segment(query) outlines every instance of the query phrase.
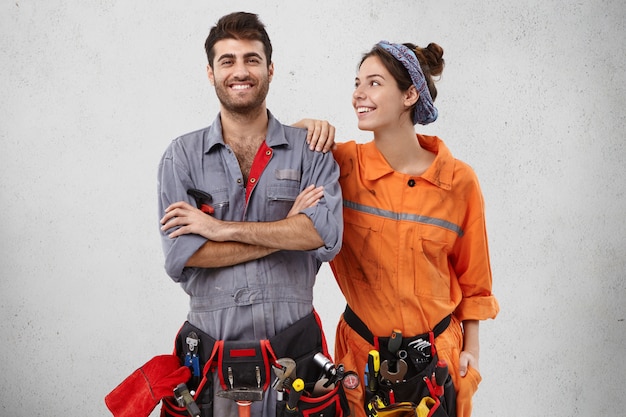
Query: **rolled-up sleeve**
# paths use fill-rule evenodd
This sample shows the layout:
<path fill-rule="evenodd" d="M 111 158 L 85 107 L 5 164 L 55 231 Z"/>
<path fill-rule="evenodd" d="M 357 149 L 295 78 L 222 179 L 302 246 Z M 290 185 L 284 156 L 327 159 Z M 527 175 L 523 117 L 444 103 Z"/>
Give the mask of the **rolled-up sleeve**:
<path fill-rule="evenodd" d="M 317 259 L 323 262 L 331 261 L 337 254 L 341 248 L 343 229 L 342 195 L 339 183 L 339 168 L 331 153 L 312 152 L 310 162 L 310 166 L 306 167 L 303 177 L 302 188 L 312 184 L 324 186 L 324 196 L 316 206 L 301 211 L 309 217 L 318 233 L 324 242 L 323 246 L 313 251 Z"/>
<path fill-rule="evenodd" d="M 176 160 L 184 154 L 179 148 L 178 140 L 174 140 L 168 148 L 161 159 L 158 170 L 158 212 L 159 220 L 164 216 L 166 207 L 175 202 L 184 201 L 194 204 L 190 199 L 185 190 L 193 187 L 189 172 Z M 186 234 L 172 239 L 167 235 L 176 229 L 171 229 L 165 232 L 161 230 L 159 221 L 159 228 L 165 260 L 165 269 L 168 275 L 176 282 L 186 281 L 186 264 L 188 259 L 208 240 L 201 236 L 194 234 Z"/>

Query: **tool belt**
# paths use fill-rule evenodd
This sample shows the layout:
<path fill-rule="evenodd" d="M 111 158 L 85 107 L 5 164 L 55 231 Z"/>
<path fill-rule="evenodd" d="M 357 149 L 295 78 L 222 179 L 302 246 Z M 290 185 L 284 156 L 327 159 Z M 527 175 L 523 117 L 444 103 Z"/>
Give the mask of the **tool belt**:
<path fill-rule="evenodd" d="M 189 366 L 193 374 L 187 385 L 201 411 L 201 417 L 213 417 L 213 399 L 215 392 L 233 390 L 267 390 L 275 378 L 271 367 L 276 365 L 279 358 L 293 358 L 296 364 L 297 377 L 306 382 L 305 391 L 313 387 L 320 376 L 320 368 L 313 360 L 315 354 L 321 352 L 327 355 L 327 348 L 316 313 L 312 312 L 280 333 L 266 340 L 242 341 L 217 340 L 188 322 L 184 323 L 175 340 L 175 353 L 184 365 Z M 284 390 L 283 399 L 277 403 L 277 415 L 342 417 L 346 415 L 348 408 L 342 385 L 338 383 L 334 390 L 319 397 L 309 397 L 302 395 L 298 404 L 299 413 L 283 414 L 288 400 L 289 390 Z M 172 396 L 164 399 L 160 417 L 189 417 L 186 407 L 180 407 Z M 213 372 L 217 372 L 220 387 L 213 387 Z"/>
<path fill-rule="evenodd" d="M 376 377 L 375 390 L 372 391 L 365 386 L 365 409 L 368 416 L 385 417 L 397 416 L 442 417 L 456 417 L 456 392 L 450 375 L 446 374 L 445 379 L 436 383 L 435 374 L 439 375 L 445 363 L 439 362 L 434 339 L 447 329 L 451 321 L 451 316 L 446 317 L 430 332 L 410 337 L 402 336 L 402 340 L 396 352 L 391 352 L 388 347 L 392 337 L 382 337 L 374 336 L 367 326 L 354 312 L 350 307 L 346 306 L 343 316 L 346 323 L 378 352 L 380 356 L 381 370 L 387 371 L 388 380 L 380 371 Z M 402 376 L 398 380 L 393 376 Z"/>

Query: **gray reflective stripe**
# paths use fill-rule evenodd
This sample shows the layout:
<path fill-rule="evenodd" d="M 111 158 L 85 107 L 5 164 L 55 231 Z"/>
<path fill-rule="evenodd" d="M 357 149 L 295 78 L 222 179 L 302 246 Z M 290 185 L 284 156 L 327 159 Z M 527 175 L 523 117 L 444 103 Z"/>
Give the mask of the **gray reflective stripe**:
<path fill-rule="evenodd" d="M 356 203 L 350 201 L 344 200 L 343 205 L 348 208 L 365 213 L 383 217 L 398 221 L 409 221 L 442 227 L 457 233 L 461 238 L 464 233 L 461 227 L 445 220 L 426 216 L 404 213 L 398 213 L 369 206 L 367 206 Z"/>

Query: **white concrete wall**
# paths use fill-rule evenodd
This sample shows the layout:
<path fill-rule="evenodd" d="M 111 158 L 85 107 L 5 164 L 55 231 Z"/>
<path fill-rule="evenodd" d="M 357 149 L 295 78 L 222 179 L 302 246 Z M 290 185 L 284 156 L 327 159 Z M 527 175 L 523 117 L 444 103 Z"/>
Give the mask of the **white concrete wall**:
<path fill-rule="evenodd" d="M 0 268 L 0 416 L 107 416 L 103 397 L 132 371 L 154 355 L 171 352 L 174 335 L 185 318 L 187 299 L 165 273 L 157 230 L 156 167 L 163 150 L 174 136 L 209 125 L 219 106 L 206 77 L 203 43 L 209 29 L 221 15 L 238 10 L 258 12 L 266 24 L 275 48 L 276 75 L 268 98 L 270 110 L 285 123 L 305 116 L 329 119 L 336 125 L 339 139 L 367 140 L 369 135 L 358 131 L 349 101 L 358 59 L 377 40 L 437 42 L 444 47 L 447 66 L 439 86 L 440 120 L 422 131 L 442 136 L 457 157 L 473 165 L 481 180 L 486 202 L 495 291 L 503 310 L 497 319 L 482 324 L 481 370 L 484 378 L 475 400 L 475 416 L 623 416 L 626 366 L 622 356 L 626 339 L 626 224 L 625 65 L 626 11 L 621 0 L 563 2 L 554 0 L 459 2 L 384 1 L 237 1 L 3 0 L 0 5 L 0 186 L 2 225 Z M 318 279 L 316 303 L 331 342 L 343 301 L 326 266 Z"/>

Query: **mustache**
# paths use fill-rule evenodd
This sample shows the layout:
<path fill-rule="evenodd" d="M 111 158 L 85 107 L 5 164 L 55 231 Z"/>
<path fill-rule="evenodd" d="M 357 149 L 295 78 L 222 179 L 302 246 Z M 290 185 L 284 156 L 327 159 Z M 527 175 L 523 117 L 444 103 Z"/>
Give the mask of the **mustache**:
<path fill-rule="evenodd" d="M 234 76 L 229 80 L 227 81 L 232 82 L 249 82 L 254 83 L 255 80 L 252 77 L 248 76 L 240 77 L 242 76 Z"/>

